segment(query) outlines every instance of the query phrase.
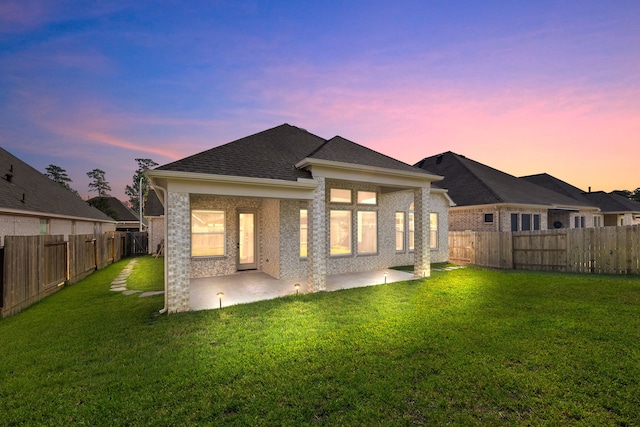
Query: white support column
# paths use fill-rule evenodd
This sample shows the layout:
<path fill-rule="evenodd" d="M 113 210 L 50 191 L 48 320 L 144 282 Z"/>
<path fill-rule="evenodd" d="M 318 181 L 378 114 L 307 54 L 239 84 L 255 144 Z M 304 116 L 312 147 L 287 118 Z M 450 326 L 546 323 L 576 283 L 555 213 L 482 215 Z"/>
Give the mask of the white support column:
<path fill-rule="evenodd" d="M 190 296 L 190 268 L 191 254 L 190 205 L 188 193 L 168 192 L 167 199 L 165 221 L 168 221 L 167 241 L 165 243 L 165 261 L 168 265 L 167 276 L 168 284 L 167 306 L 169 313 L 181 312 L 190 310 L 189 300 Z"/>
<path fill-rule="evenodd" d="M 414 274 L 418 277 L 430 277 L 430 264 L 431 260 L 430 253 L 430 225 L 429 221 L 430 217 L 430 191 L 429 187 L 422 187 L 414 189 Z"/>
<path fill-rule="evenodd" d="M 326 290 L 326 235 L 327 237 L 326 226 L 325 179 L 322 177 L 317 177 L 318 186 L 314 191 L 314 198 L 308 202 L 308 244 L 307 267 L 307 284 L 308 292 L 314 292 Z"/>

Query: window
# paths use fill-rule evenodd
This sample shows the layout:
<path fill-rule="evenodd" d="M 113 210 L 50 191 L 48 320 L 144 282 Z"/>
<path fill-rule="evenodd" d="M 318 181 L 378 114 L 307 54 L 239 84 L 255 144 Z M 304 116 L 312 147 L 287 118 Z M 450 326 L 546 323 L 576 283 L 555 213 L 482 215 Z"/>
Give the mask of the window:
<path fill-rule="evenodd" d="M 531 229 L 531 214 L 523 214 L 521 215 L 522 227 L 522 231 L 530 231 Z"/>
<path fill-rule="evenodd" d="M 224 211 L 214 210 L 192 210 L 191 223 L 192 238 L 191 240 L 192 256 L 223 256 L 225 253 L 225 215 Z"/>
<path fill-rule="evenodd" d="M 430 249 L 437 249 L 438 247 L 438 214 L 436 213 L 430 213 Z"/>
<path fill-rule="evenodd" d="M 519 228 L 518 223 L 518 214 L 516 213 L 512 213 L 511 216 L 511 231 L 518 231 Z"/>
<path fill-rule="evenodd" d="M 351 203 L 351 190 L 345 189 L 340 189 L 330 188 L 330 202 L 337 203 Z"/>
<path fill-rule="evenodd" d="M 346 255 L 351 254 L 351 211 L 345 210 L 330 210 L 330 255 Z"/>
<path fill-rule="evenodd" d="M 594 219 L 594 227 L 601 227 L 602 225 L 601 219 L 603 219 L 599 216 L 595 216 Z"/>
<path fill-rule="evenodd" d="M 362 191 L 358 191 L 357 194 L 357 203 L 359 204 L 363 204 L 374 205 L 377 203 L 376 192 Z"/>
<path fill-rule="evenodd" d="M 580 218 L 580 224 L 581 228 L 585 228 L 585 218 L 586 217 L 582 216 Z"/>
<path fill-rule="evenodd" d="M 534 214 L 533 217 L 533 229 L 536 230 L 540 230 L 540 215 L 538 214 Z"/>
<path fill-rule="evenodd" d="M 307 209 L 300 209 L 300 225 L 299 223 L 300 230 L 300 257 L 307 257 L 307 248 L 308 228 Z"/>
<path fill-rule="evenodd" d="M 368 253 L 375 253 L 377 250 L 377 212 L 373 211 L 357 211 L 357 252 L 361 254 Z"/>
<path fill-rule="evenodd" d="M 49 221 L 46 219 L 40 219 L 39 222 L 39 234 L 44 235 L 49 234 Z"/>
<path fill-rule="evenodd" d="M 401 252 L 405 250 L 405 212 L 395 212 L 395 226 L 396 230 L 395 249 L 396 251 Z"/>
<path fill-rule="evenodd" d="M 71 222 L 71 234 L 74 235 L 76 234 L 76 222 L 77 221 L 73 220 Z"/>
<path fill-rule="evenodd" d="M 415 227 L 414 220 L 414 212 L 409 212 L 408 217 L 408 222 L 409 244 L 409 250 L 414 250 L 414 238 L 415 234 L 414 229 L 415 231 L 414 225 Z"/>
<path fill-rule="evenodd" d="M 494 221 L 494 214 L 492 213 L 486 213 L 488 214 L 484 214 L 484 223 L 493 223 Z"/>

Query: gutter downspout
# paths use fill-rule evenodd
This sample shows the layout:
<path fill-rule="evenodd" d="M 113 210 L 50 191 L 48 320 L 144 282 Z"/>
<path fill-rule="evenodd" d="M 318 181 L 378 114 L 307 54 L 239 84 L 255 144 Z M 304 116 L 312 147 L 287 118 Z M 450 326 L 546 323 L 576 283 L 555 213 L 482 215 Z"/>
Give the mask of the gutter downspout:
<path fill-rule="evenodd" d="M 164 258 L 165 256 L 164 263 L 164 306 L 159 312 L 159 314 L 165 314 L 168 310 L 168 265 L 167 261 L 168 233 L 168 210 L 165 206 L 164 221 L 163 220 L 164 237 Z M 168 194 L 167 190 L 159 186 L 154 186 L 156 189 L 161 191 L 164 195 L 163 200 L 165 201 L 165 205 L 167 205 L 167 198 Z"/>

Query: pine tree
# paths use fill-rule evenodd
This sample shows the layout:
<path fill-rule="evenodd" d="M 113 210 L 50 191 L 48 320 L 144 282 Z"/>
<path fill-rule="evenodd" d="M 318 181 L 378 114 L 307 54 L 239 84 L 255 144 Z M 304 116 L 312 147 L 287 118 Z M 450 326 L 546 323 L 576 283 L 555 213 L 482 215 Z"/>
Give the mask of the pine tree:
<path fill-rule="evenodd" d="M 69 183 L 72 182 L 71 178 L 67 175 L 67 171 L 64 169 L 56 165 L 51 164 L 45 169 L 46 171 L 45 176 L 57 183 L 66 189 L 70 191 L 79 196 L 78 192 L 70 187 Z"/>
<path fill-rule="evenodd" d="M 90 191 L 97 191 L 99 197 L 109 197 L 109 191 L 111 191 L 111 188 L 105 177 L 105 172 L 102 170 L 97 168 L 89 172 L 87 172 L 87 176 L 93 180 L 88 186 Z"/>
<path fill-rule="evenodd" d="M 133 185 L 127 185 L 125 188 L 125 192 L 129 197 L 129 202 L 131 209 L 138 213 L 140 204 L 139 198 L 140 186 L 140 179 L 142 179 L 142 186 L 143 206 L 149 191 L 149 180 L 146 174 L 148 170 L 159 165 L 151 159 L 145 158 L 146 159 L 139 158 L 134 159 L 138 163 L 138 168 L 132 178 Z"/>

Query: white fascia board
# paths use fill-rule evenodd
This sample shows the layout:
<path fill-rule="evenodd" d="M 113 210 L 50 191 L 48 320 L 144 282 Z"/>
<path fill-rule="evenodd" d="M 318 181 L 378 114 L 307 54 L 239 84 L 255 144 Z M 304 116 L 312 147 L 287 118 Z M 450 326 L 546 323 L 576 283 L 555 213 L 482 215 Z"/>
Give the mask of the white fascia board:
<path fill-rule="evenodd" d="M 230 196 L 292 199 L 313 199 L 313 193 L 318 184 L 315 180 L 300 178 L 296 181 L 210 174 L 172 171 L 149 171 L 148 175 L 151 179 L 153 184 L 172 192 L 179 192 L 203 194 L 210 194 Z"/>
<path fill-rule="evenodd" d="M 374 183 L 381 185 L 401 187 L 428 187 L 431 182 L 444 179 L 444 177 L 427 173 L 406 171 L 349 163 L 330 161 L 327 160 L 306 158 L 294 165 L 300 169 L 310 169 L 313 176 L 321 176 L 326 178 L 350 181 Z"/>
<path fill-rule="evenodd" d="M 118 222 L 114 220 L 108 220 L 93 218 L 81 217 L 66 215 L 46 213 L 47 212 L 30 211 L 13 209 L 9 208 L 0 208 L 0 214 L 5 214 L 19 216 L 37 217 L 42 218 L 60 219 L 82 221 L 89 222 L 111 223 L 115 224 Z"/>
<path fill-rule="evenodd" d="M 431 193 L 444 194 L 444 195 L 449 202 L 449 206 L 451 207 L 455 207 L 456 203 L 452 200 L 448 193 L 448 190 L 444 189 L 431 187 L 430 190 Z"/>

